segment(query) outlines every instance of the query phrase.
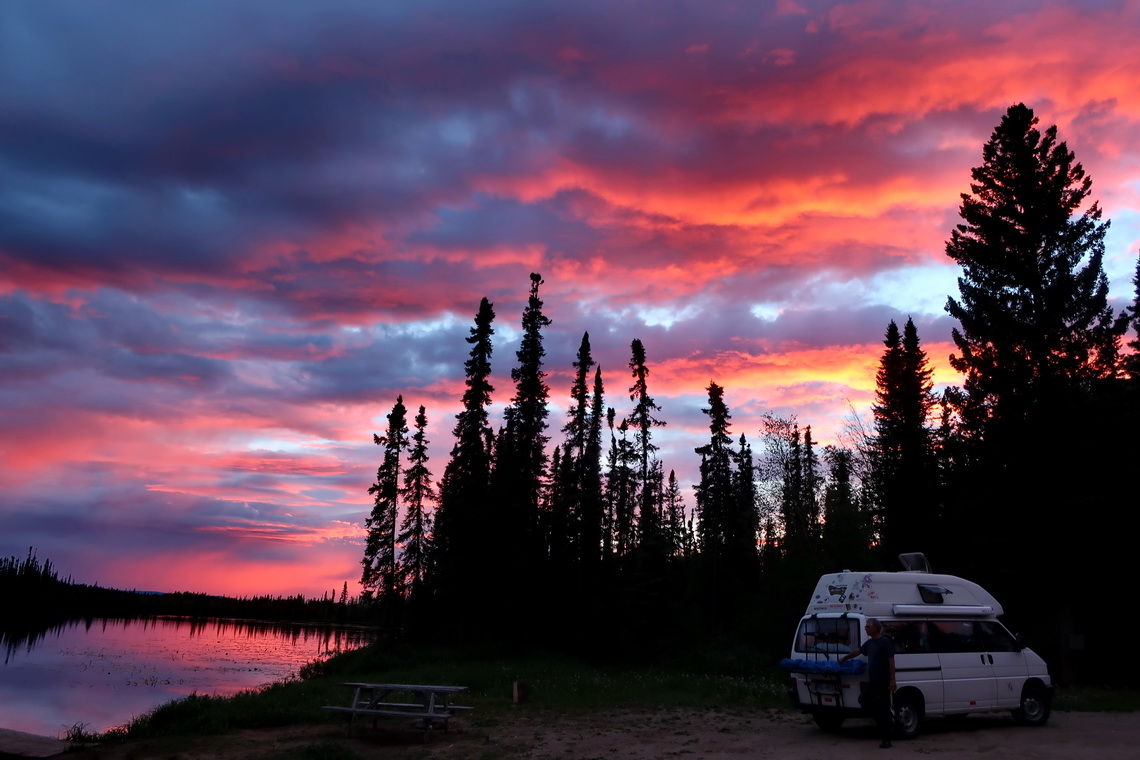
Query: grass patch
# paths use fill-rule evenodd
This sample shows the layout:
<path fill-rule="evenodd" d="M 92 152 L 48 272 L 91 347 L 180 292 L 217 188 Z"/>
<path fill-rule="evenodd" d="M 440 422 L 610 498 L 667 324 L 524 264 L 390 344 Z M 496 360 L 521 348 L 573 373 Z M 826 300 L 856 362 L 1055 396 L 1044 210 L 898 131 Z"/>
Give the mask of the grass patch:
<path fill-rule="evenodd" d="M 462 700 L 492 714 L 497 709 L 511 706 L 512 684 L 518 680 L 528 685 L 528 705 L 564 710 L 588 710 L 606 708 L 703 707 L 774 707 L 786 704 L 783 681 L 763 675 L 726 674 L 677 665 L 598 666 L 569 657 L 544 655 L 514 657 L 474 655 L 450 651 L 420 650 L 393 657 L 391 653 L 374 650 L 357 650 L 331 660 L 323 666 L 321 677 L 341 681 L 345 680 L 463 684 L 471 690 Z"/>
<path fill-rule="evenodd" d="M 523 709 L 550 709 L 572 711 L 682 707 L 719 708 L 765 708 L 785 705 L 783 683 L 769 678 L 720 673 L 679 666 L 600 666 L 557 655 L 506 656 L 477 652 L 422 648 L 383 649 L 372 647 L 347 652 L 303 668 L 302 677 L 224 698 L 197 694 L 165 704 L 102 737 L 106 740 L 133 739 L 186 734 L 216 734 L 240 729 L 315 724 L 343 720 L 343 716 L 321 709 L 323 705 L 346 704 L 350 694 L 343 681 L 460 684 L 471 689 L 457 701 L 477 708 L 465 718 L 474 726 L 493 726 L 504 711 Z M 512 704 L 513 683 L 522 680 L 528 687 L 528 701 L 523 705 Z"/>
<path fill-rule="evenodd" d="M 1068 711 L 1123 712 L 1140 712 L 1140 690 L 1115 688 L 1084 688 L 1060 689 L 1056 692 L 1053 704 L 1054 709 Z"/>

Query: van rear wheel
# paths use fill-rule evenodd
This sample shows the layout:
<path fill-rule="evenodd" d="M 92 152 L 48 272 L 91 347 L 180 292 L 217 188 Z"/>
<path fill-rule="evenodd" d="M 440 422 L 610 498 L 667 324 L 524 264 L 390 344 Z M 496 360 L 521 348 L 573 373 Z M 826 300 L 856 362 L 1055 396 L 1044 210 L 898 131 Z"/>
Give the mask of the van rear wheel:
<path fill-rule="evenodd" d="M 895 696 L 894 704 L 895 708 L 895 733 L 902 738 L 914 738 L 919 734 L 923 718 L 923 707 L 920 699 L 910 693 Z"/>
<path fill-rule="evenodd" d="M 1022 725 L 1035 726 L 1043 725 L 1048 719 L 1051 711 L 1048 696 L 1044 688 L 1037 684 L 1027 684 L 1023 690 L 1019 709 L 1013 710 L 1013 715 L 1016 721 Z"/>

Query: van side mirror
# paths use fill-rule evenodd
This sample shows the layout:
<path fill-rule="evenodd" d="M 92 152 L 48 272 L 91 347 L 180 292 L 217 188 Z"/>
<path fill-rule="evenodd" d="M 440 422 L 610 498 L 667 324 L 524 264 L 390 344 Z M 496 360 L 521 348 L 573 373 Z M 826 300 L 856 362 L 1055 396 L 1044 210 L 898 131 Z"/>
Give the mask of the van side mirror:
<path fill-rule="evenodd" d="M 1028 647 L 1022 634 L 1016 634 L 1014 637 L 1015 642 L 1019 650 L 1022 650 Z"/>

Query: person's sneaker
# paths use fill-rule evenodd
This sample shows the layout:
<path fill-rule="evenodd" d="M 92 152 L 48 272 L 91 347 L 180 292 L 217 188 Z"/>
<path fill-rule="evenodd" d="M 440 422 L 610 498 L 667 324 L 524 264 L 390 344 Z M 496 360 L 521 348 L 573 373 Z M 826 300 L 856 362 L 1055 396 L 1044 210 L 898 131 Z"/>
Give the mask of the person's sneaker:
<path fill-rule="evenodd" d="M 884 740 L 880 745 L 880 748 L 890 748 L 892 747 L 892 743 L 888 740 Z"/>

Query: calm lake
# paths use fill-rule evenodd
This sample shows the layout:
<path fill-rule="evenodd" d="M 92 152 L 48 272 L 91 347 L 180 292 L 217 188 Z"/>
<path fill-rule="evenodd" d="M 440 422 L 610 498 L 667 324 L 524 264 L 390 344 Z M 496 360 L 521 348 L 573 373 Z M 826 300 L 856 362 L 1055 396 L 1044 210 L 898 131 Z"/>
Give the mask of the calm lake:
<path fill-rule="evenodd" d="M 73 621 L 51 629 L 33 641 L 14 644 L 0 636 L 5 661 L 0 666 L 0 727 L 55 737 L 74 724 L 86 724 L 88 731 L 101 731 L 123 724 L 163 703 L 193 693 L 226 695 L 289 678 L 306 662 L 372 642 L 371 630 L 331 626 L 315 627 L 278 623 L 157 617 L 148 619 Z"/>

